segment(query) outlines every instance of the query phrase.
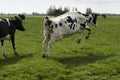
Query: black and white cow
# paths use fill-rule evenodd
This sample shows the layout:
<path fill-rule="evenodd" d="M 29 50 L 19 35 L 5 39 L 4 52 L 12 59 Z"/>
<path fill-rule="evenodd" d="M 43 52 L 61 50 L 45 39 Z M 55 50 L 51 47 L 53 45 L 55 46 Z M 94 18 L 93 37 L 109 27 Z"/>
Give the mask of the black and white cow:
<path fill-rule="evenodd" d="M 99 16 L 103 16 L 101 17 L 106 18 L 106 15 L 104 14 L 97 13 L 93 13 L 91 8 L 87 8 L 86 10 L 86 14 L 80 13 L 82 14 L 88 18 L 88 24 L 89 23 L 93 24 L 96 28 L 98 26 L 97 23 L 97 17 Z M 90 16 L 90 15 L 91 15 L 92 16 Z M 89 16 L 89 17 L 88 17 L 88 16 Z"/>
<path fill-rule="evenodd" d="M 80 33 L 80 37 L 79 37 L 77 42 L 79 43 L 81 39 L 81 35 L 84 30 L 88 30 L 89 32 L 87 36 L 86 35 L 86 39 L 88 39 L 90 35 L 91 32 L 89 31 L 91 31 L 88 25 L 87 24 L 87 18 L 83 15 L 78 12 L 70 12 L 66 13 L 60 16 L 52 18 L 46 17 L 45 16 L 44 23 L 44 34 L 45 38 L 44 38 L 42 46 L 43 50 L 43 57 L 51 56 L 50 55 L 50 51 L 52 46 L 55 42 L 68 35 L 74 34 L 76 33 Z M 46 48 L 48 45 L 48 54 L 46 54 Z"/>
<path fill-rule="evenodd" d="M 95 27 L 99 26 L 97 24 L 97 17 L 99 16 L 103 16 L 101 17 L 106 18 L 106 15 L 105 14 L 93 13 L 91 14 L 86 15 L 88 14 L 82 14 L 86 16 L 86 17 L 90 15 L 92 16 L 88 18 L 88 23 L 90 23 L 94 25 Z"/>
<path fill-rule="evenodd" d="M 2 46 L 2 50 L 3 56 L 7 57 L 6 56 L 6 54 L 4 44 L 4 40 L 11 40 L 13 48 L 15 54 L 17 54 L 15 46 L 15 41 L 14 36 L 16 29 L 23 31 L 25 31 L 25 28 L 24 28 L 21 20 L 17 17 L 16 16 L 14 20 L 10 20 L 6 18 L 0 18 L 0 38 Z"/>
<path fill-rule="evenodd" d="M 86 17 L 87 19 L 87 23 L 89 23 L 96 27 L 98 26 L 97 21 L 97 17 L 99 16 L 103 16 L 101 17 L 106 18 L 106 15 L 104 14 L 96 13 L 92 13 L 92 11 L 90 10 L 86 10 L 90 12 L 86 12 L 86 14 L 79 12 L 78 13 Z"/>

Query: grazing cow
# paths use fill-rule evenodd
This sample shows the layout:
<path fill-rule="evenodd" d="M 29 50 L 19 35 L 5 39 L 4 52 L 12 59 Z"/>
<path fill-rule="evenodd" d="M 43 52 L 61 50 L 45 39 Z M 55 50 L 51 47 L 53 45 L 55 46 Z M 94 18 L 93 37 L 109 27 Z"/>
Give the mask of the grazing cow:
<path fill-rule="evenodd" d="M 13 41 L 15 41 L 14 36 L 16 29 L 23 31 L 25 31 L 25 29 L 22 24 L 22 21 L 17 17 L 16 16 L 14 20 L 10 20 L 6 18 L 0 18 L 0 38 L 2 46 L 2 52 L 4 57 L 6 57 L 6 54 L 4 44 L 4 40 L 11 40 L 13 49 L 15 54 L 17 54 L 15 46 L 15 42 Z"/>
<path fill-rule="evenodd" d="M 86 14 L 79 12 L 73 13 L 76 15 L 79 13 L 81 15 L 85 16 L 87 20 L 87 23 L 91 23 L 92 24 L 96 27 L 98 26 L 97 23 L 97 17 L 99 16 L 103 16 L 101 17 L 106 18 L 106 15 L 105 14 L 93 13 L 89 10 L 86 10 L 91 12 L 86 12 Z"/>
<path fill-rule="evenodd" d="M 90 35 L 90 29 L 87 24 L 87 18 L 78 12 L 69 12 L 67 13 L 66 13 L 60 16 L 52 18 L 46 17 L 45 16 L 44 23 L 44 34 L 45 38 L 44 38 L 42 46 L 43 48 L 43 57 L 49 57 L 50 55 L 50 51 L 53 44 L 54 43 L 64 37 L 70 35 L 77 33 L 80 33 L 80 36 L 84 30 L 88 30 L 89 32 L 87 36 L 86 35 L 86 39 L 88 39 Z M 81 36 L 79 37 L 77 42 L 79 43 L 81 39 Z M 48 45 L 48 54 L 46 54 L 46 48 Z"/>
<path fill-rule="evenodd" d="M 97 26 L 97 17 L 99 16 L 103 16 L 101 17 L 106 18 L 106 15 L 105 14 L 93 13 L 91 9 L 92 8 L 87 8 L 86 10 L 86 14 L 82 14 L 87 17 L 87 16 L 91 15 L 92 16 L 88 17 L 88 23 L 92 23 L 96 28 Z"/>
<path fill-rule="evenodd" d="M 88 23 L 90 23 L 94 25 L 95 27 L 99 26 L 97 24 L 97 17 L 99 16 L 103 16 L 101 17 L 106 18 L 106 15 L 105 14 L 93 13 L 91 14 L 82 14 L 87 17 L 87 16 L 91 15 L 88 19 Z"/>

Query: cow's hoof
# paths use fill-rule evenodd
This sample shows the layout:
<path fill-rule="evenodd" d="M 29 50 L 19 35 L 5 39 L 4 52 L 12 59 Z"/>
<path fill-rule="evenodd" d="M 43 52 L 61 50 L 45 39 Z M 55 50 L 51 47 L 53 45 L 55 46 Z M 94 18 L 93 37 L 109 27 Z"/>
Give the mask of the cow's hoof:
<path fill-rule="evenodd" d="M 14 55 L 17 56 L 19 56 L 17 52 L 15 51 L 14 50 Z"/>
<path fill-rule="evenodd" d="M 89 35 L 87 35 L 85 39 L 88 39 L 89 37 Z"/>
<path fill-rule="evenodd" d="M 81 41 L 81 39 L 78 39 L 77 43 L 80 43 Z"/>
<path fill-rule="evenodd" d="M 6 59 L 7 57 L 7 56 L 4 52 L 3 55 Z"/>
<path fill-rule="evenodd" d="M 15 56 L 19 56 L 19 54 L 18 53 L 14 53 Z"/>
<path fill-rule="evenodd" d="M 41 57 L 46 58 L 46 56 L 44 55 Z"/>

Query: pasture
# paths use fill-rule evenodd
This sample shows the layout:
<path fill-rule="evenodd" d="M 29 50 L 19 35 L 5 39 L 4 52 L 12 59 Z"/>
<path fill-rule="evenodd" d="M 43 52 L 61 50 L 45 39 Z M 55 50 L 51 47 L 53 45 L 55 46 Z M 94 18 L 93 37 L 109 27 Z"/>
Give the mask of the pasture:
<path fill-rule="evenodd" d="M 5 59 L 2 55 L 2 49 L 0 46 L 0 80 L 120 80 L 120 16 L 109 16 L 105 19 L 98 17 L 98 28 L 94 28 L 91 24 L 90 26 L 92 31 L 91 34 L 90 38 L 87 40 L 85 39 L 85 35 L 87 35 L 87 31 L 84 32 L 81 43 L 77 44 L 77 40 L 80 34 L 76 34 L 72 36 L 65 38 L 64 38 L 60 41 L 55 43 L 52 49 L 50 58 L 42 58 L 42 42 L 44 37 L 43 36 L 43 16 L 27 16 L 25 21 L 23 23 L 26 30 L 25 32 L 17 31 L 15 35 L 16 42 L 16 48 L 19 55 L 20 56 L 15 56 L 13 52 L 11 44 L 9 41 L 5 41 L 6 47 L 7 56 L 9 56 Z"/>

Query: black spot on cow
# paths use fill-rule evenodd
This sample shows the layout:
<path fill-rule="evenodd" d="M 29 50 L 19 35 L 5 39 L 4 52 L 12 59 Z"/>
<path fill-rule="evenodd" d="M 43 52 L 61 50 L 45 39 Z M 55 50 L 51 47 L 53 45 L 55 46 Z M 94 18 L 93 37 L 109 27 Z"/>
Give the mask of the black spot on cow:
<path fill-rule="evenodd" d="M 63 22 L 68 23 L 66 21 Z"/>
<path fill-rule="evenodd" d="M 75 28 L 75 23 L 73 26 L 73 31 Z"/>
<path fill-rule="evenodd" d="M 80 14 L 81 14 L 81 12 L 77 12 Z"/>
<path fill-rule="evenodd" d="M 52 24 L 49 28 L 49 30 L 52 34 L 53 32 L 53 30 L 54 26 Z"/>
<path fill-rule="evenodd" d="M 77 24 L 77 19 L 75 17 L 75 21 Z"/>
<path fill-rule="evenodd" d="M 45 22 L 45 26 L 50 26 L 52 22 L 52 21 L 49 20 Z"/>
<path fill-rule="evenodd" d="M 80 26 L 83 26 L 84 29 L 86 25 L 85 23 L 81 23 Z"/>
<path fill-rule="evenodd" d="M 62 23 L 60 21 L 59 26 L 62 26 Z"/>
<path fill-rule="evenodd" d="M 75 27 L 75 24 L 72 26 Z"/>
<path fill-rule="evenodd" d="M 55 24 L 55 28 L 57 28 L 57 26 L 59 25 Z"/>
<path fill-rule="evenodd" d="M 71 27 L 71 25 L 68 26 Z"/>
<path fill-rule="evenodd" d="M 69 25 L 70 29 L 72 29 L 72 27 L 73 26 Z"/>
<path fill-rule="evenodd" d="M 72 23 L 73 23 L 73 21 L 71 17 L 69 15 L 67 21 L 67 22 Z"/>
<path fill-rule="evenodd" d="M 75 26 L 72 24 L 77 23 L 77 19 L 75 17 L 74 21 L 70 16 L 66 17 L 68 18 L 67 21 L 69 23 L 71 23 L 71 25 L 69 25 L 70 29 L 72 29 L 72 26 Z"/>
<path fill-rule="evenodd" d="M 53 28 L 53 25 L 51 25 L 50 28 Z"/>
<path fill-rule="evenodd" d="M 48 25 L 51 25 L 52 21 L 48 21 Z"/>
<path fill-rule="evenodd" d="M 73 31 L 75 28 L 76 27 L 73 27 Z"/>
<path fill-rule="evenodd" d="M 86 22 L 90 23 L 92 19 L 91 16 L 90 19 Z"/>

